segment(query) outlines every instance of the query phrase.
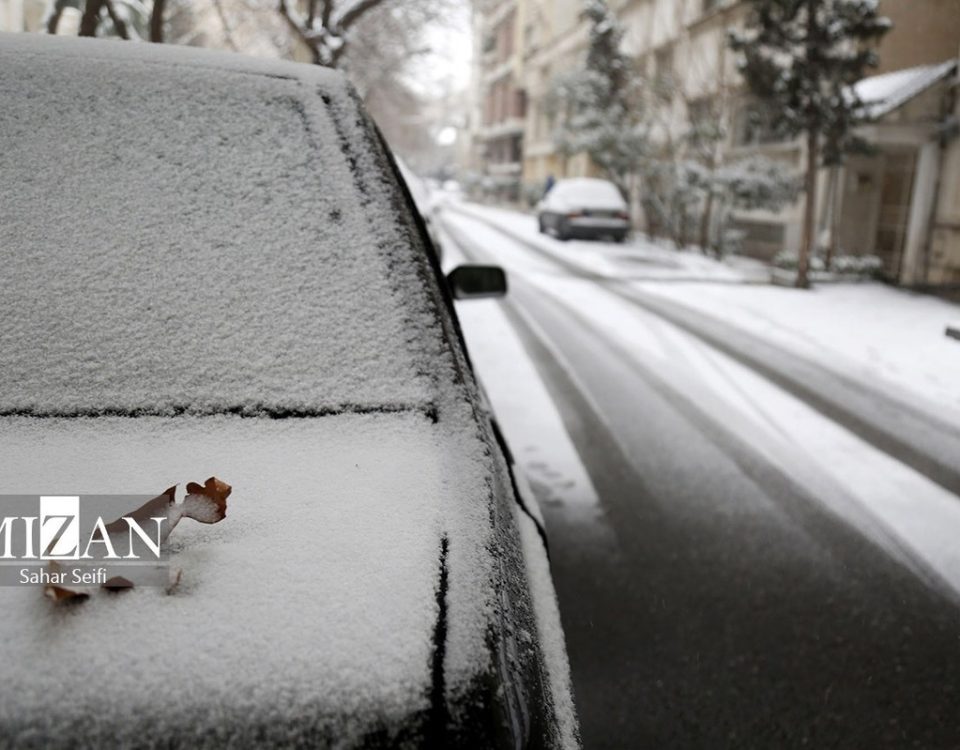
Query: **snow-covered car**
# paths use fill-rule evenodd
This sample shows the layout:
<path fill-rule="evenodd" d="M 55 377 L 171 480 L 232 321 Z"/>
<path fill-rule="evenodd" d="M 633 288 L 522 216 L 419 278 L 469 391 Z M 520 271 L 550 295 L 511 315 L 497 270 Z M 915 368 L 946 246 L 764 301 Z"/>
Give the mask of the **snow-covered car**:
<path fill-rule="evenodd" d="M 630 231 L 629 209 L 617 186 L 608 181 L 591 178 L 572 178 L 558 180 L 538 204 L 536 209 L 540 233 L 550 233 L 562 240 L 573 238 L 611 238 L 621 243 Z"/>
<path fill-rule="evenodd" d="M 445 281 L 384 143 L 342 76 L 324 68 L 158 45 L 0 34 L 0 481 L 0 505 L 11 495 L 154 495 L 172 484 L 214 475 L 233 486 L 226 517 L 216 525 L 179 528 L 169 543 L 170 584 L 112 592 L 99 588 L 57 604 L 58 589 L 0 585 L 0 747 L 571 747 L 578 743 L 566 658 L 542 534 L 522 478 L 515 475 L 469 364 L 450 298 L 502 293 L 504 277 L 496 268 L 462 267 Z"/>

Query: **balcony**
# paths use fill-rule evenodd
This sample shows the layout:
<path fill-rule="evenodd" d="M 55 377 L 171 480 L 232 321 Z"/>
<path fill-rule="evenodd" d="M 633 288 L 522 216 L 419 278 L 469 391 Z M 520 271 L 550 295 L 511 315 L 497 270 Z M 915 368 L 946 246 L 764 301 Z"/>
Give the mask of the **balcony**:
<path fill-rule="evenodd" d="M 485 125 L 478 129 L 477 136 L 480 140 L 491 140 L 509 136 L 523 135 L 525 127 L 525 119 L 518 117 L 511 117 L 496 123 Z"/>

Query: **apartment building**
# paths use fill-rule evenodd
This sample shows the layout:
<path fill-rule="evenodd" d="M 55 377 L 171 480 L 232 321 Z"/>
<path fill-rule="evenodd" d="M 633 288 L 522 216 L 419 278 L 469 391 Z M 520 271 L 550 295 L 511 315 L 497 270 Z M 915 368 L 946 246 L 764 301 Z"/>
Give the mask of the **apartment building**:
<path fill-rule="evenodd" d="M 524 41 L 523 78 L 528 95 L 527 115 L 524 125 L 523 182 L 534 190 L 545 182 L 548 176 L 584 176 L 591 173 L 592 166 L 584 155 L 566 158 L 556 153 L 553 138 L 554 124 L 548 111 L 546 100 L 547 94 L 556 76 L 579 67 L 585 57 L 589 38 L 587 26 L 582 21 L 583 0 L 529 0 L 523 37 Z"/>
<path fill-rule="evenodd" d="M 880 67 L 858 89 L 871 106 L 873 120 L 862 132 L 877 148 L 872 155 L 850 158 L 844 167 L 819 174 L 817 235 L 844 253 L 880 255 L 887 279 L 911 286 L 960 284 L 960 151 L 957 59 L 960 54 L 960 0 L 880 0 L 880 10 L 894 22 L 894 29 L 880 42 Z M 701 120 L 721 123 L 725 135 L 710 157 L 719 165 L 759 154 L 801 171 L 805 157 L 803 141 L 776 141 L 753 117 L 757 107 L 737 75 L 735 56 L 727 46 L 727 30 L 743 25 L 750 7 L 742 0 L 608 0 L 625 26 L 624 51 L 653 86 L 654 138 L 666 144 L 679 139 Z M 550 173 L 556 177 L 589 174 L 593 168 L 583 156 L 565 159 L 554 150 L 551 121 L 543 99 L 556 75 L 583 65 L 588 39 L 580 0 L 522 0 L 489 4 L 501 15 L 513 8 L 510 86 L 522 93 L 523 107 L 512 111 L 510 169 L 532 195 Z M 781 249 L 797 251 L 802 240 L 803 197 L 780 212 L 738 211 L 731 223 L 743 233 L 745 252 L 768 259 Z M 493 173 L 495 149 L 480 153 L 475 166 L 485 173 Z M 487 77 L 498 71 L 485 63 Z"/>
<path fill-rule="evenodd" d="M 475 51 L 474 62 L 474 88 L 471 135 L 472 142 L 471 163 L 483 174 L 488 191 L 505 200 L 518 200 L 520 192 L 527 96 L 523 78 L 523 60 L 525 19 L 528 3 L 524 0 L 479 0 L 474 5 L 473 25 Z"/>

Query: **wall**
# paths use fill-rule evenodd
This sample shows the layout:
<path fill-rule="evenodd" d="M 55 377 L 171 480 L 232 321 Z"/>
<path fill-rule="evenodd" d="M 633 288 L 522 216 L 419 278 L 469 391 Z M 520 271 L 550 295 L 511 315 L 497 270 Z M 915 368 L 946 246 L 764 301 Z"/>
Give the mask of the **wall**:
<path fill-rule="evenodd" d="M 960 284 L 960 135 L 955 135 L 946 147 L 941 153 L 941 169 L 936 213 L 932 228 L 926 272 L 925 284 Z M 960 97 L 955 86 L 953 90 L 954 102 L 954 115 L 960 122 Z"/>
<path fill-rule="evenodd" d="M 880 64 L 876 72 L 887 72 L 904 68 L 940 62 L 957 56 L 960 39 L 960 0 L 880 0 L 880 11 L 894 23 L 894 29 L 882 39 L 879 49 Z"/>

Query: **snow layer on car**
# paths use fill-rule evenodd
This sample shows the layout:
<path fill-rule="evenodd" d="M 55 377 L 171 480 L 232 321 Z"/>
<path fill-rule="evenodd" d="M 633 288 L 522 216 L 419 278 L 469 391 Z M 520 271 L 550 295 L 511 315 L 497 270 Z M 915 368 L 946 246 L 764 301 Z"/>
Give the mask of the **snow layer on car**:
<path fill-rule="evenodd" d="M 370 406 L 421 406 L 435 399 L 423 362 L 424 348 L 435 347 L 440 327 L 424 305 L 425 291 L 386 200 L 369 200 L 360 182 L 370 179 L 347 146 L 353 133 L 339 131 L 328 102 L 348 97 L 339 77 L 290 74 L 300 66 L 264 66 L 270 76 L 220 68 L 226 56 L 132 54 L 104 43 L 32 45 L 6 35 L 0 41 L 0 207 L 0 318 L 0 412 L 42 414 L 121 412 L 318 411 Z"/>
<path fill-rule="evenodd" d="M 42 466 L 44 491 L 52 494 L 158 492 L 175 480 L 202 480 L 213 472 L 233 485 L 226 519 L 214 527 L 183 521 L 171 536 L 173 565 L 183 570 L 182 582 L 172 595 L 151 587 L 113 595 L 102 591 L 77 606 L 54 607 L 37 588 L 0 587 L 0 662 L 0 739 L 15 746 L 30 739 L 93 746 L 162 743 L 179 739 L 223 744 L 335 738 L 347 747 L 375 728 L 390 732 L 429 709 L 442 535 L 464 556 L 477 550 L 451 517 L 473 504 L 478 518 L 463 519 L 478 529 L 488 510 L 474 499 L 485 490 L 477 452 L 445 449 L 448 438 L 425 416 L 405 415 L 344 415 L 304 420 L 254 420 L 230 417 L 55 419 L 9 418 L 0 420 L 0 487 L 33 489 Z"/>
<path fill-rule="evenodd" d="M 544 202 L 545 206 L 552 208 L 572 207 L 622 210 L 626 208 L 626 203 L 615 186 L 608 181 L 591 178 L 572 178 L 558 181 L 554 187 L 548 192 Z"/>
<path fill-rule="evenodd" d="M 475 411 L 476 392 L 462 355 L 448 346 L 454 325 L 439 312 L 440 292 L 410 234 L 410 222 L 344 79 L 320 68 L 166 47 L 0 34 L 1 115 L 0 257 L 6 269 L 0 284 L 0 349 L 6 357 L 0 371 L 0 488 L 7 492 L 157 492 L 173 481 L 201 480 L 213 472 L 234 485 L 227 522 L 189 532 L 205 541 L 201 550 L 184 531 L 183 552 L 198 556 L 204 570 L 172 597 L 141 591 L 63 611 L 48 608 L 38 592 L 0 591 L 0 658 L 25 693 L 3 685 L 0 710 L 5 738 L 13 721 L 44 720 L 33 740 L 42 745 L 62 709 L 75 701 L 99 712 L 71 728 L 64 742 L 131 731 L 147 717 L 166 732 L 178 731 L 193 744 L 223 744 L 223 729 L 236 726 L 238 744 L 303 742 L 352 744 L 373 727 L 395 730 L 399 715 L 425 706 L 432 645 L 442 537 L 448 539 L 445 651 L 440 680 L 449 701 L 492 682 L 490 636 L 497 628 L 502 551 L 518 545 L 509 525 L 517 510 L 496 489 L 504 480 Z M 256 528 L 275 538 L 313 533 L 320 549 L 337 533 L 360 544 L 354 556 L 322 555 L 318 581 L 268 576 L 237 578 L 229 564 L 242 558 L 290 567 Z M 102 656 L 115 643 L 145 649 L 162 668 L 122 681 L 130 692 L 100 687 L 125 665 Z M 379 596 L 394 554 L 425 567 L 396 586 L 399 599 Z M 368 422 L 355 415 L 277 421 L 191 416 L 191 412 L 308 416 L 354 410 L 375 412 Z M 233 640 L 209 653 L 186 639 L 188 623 Z M 232 156 L 221 166 L 182 132 L 193 122 L 206 123 L 214 134 L 190 131 L 208 149 Z M 383 463 L 376 492 L 348 490 L 364 470 Z M 127 104 L 150 137 L 116 128 L 109 117 L 133 124 L 114 102 Z M 333 514 L 311 501 L 328 487 L 345 492 Z M 336 632 L 330 643 L 307 642 L 304 622 L 317 623 L 310 633 Z M 255 520 L 240 510 L 246 497 L 256 497 Z M 193 184 L 202 187 L 202 200 L 180 200 Z M 147 705 L 143 716 L 113 708 L 117 706 Z M 407 510 L 418 522 L 389 527 Z M 252 138 L 243 149 L 219 135 Z M 210 167 L 195 170 L 179 149 Z M 163 213 L 138 195 L 151 190 Z M 73 98 L 98 115 L 85 119 Z M 132 253 L 144 257 L 142 269 L 129 262 Z M 249 145 L 277 152 L 265 159 Z M 230 187 L 238 173 L 246 191 Z M 76 175 L 90 167 L 97 181 Z M 98 419 L 58 419 L 89 413 Z M 175 420 L 141 416 L 183 414 Z M 224 589 L 247 598 L 234 603 Z M 185 688 L 196 674 L 200 688 Z"/>

